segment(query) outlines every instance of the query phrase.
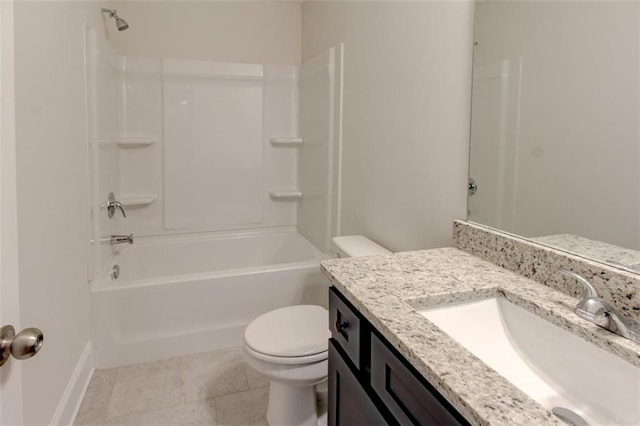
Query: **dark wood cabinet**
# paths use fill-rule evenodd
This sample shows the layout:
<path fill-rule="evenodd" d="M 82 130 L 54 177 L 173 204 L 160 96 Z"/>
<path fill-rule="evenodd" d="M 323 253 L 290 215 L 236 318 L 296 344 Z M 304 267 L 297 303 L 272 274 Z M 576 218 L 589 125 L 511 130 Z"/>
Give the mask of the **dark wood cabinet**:
<path fill-rule="evenodd" d="M 383 416 L 371 400 L 354 374 L 336 348 L 336 344 L 332 341 L 329 346 L 329 404 L 330 410 L 328 414 L 328 423 L 331 425 L 386 425 L 387 423 Z"/>
<path fill-rule="evenodd" d="M 329 311 L 332 336 L 329 347 L 329 406 L 328 421 L 330 426 L 356 426 L 389 424 L 394 425 L 465 425 L 469 424 L 437 391 L 434 387 L 411 366 L 402 356 L 333 286 L 330 290 L 330 302 Z"/>

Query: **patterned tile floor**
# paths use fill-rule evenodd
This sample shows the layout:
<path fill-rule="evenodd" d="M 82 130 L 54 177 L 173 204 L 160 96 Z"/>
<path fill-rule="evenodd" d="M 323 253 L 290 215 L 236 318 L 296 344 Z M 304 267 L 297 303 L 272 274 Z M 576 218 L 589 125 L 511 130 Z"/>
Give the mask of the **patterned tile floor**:
<path fill-rule="evenodd" d="M 93 425 L 221 425 L 266 425 L 266 411 L 268 396 L 268 381 L 243 362 L 242 348 L 231 348 L 206 353 L 186 356 L 155 362 L 95 371 L 75 421 L 76 426 Z"/>

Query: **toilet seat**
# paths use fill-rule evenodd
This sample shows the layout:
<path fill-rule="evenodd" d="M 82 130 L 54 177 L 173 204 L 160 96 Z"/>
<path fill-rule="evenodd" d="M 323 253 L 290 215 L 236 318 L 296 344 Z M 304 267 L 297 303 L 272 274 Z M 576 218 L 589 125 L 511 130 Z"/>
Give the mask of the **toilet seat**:
<path fill-rule="evenodd" d="M 310 364 L 323 361 L 328 358 L 328 351 L 323 351 L 313 355 L 298 357 L 283 357 L 270 355 L 255 351 L 245 342 L 245 351 L 257 360 L 263 361 L 274 364 L 285 365 L 301 365 Z"/>
<path fill-rule="evenodd" d="M 313 305 L 297 305 L 278 309 L 265 313 L 251 322 L 245 330 L 245 344 L 248 351 L 258 359 L 279 364 L 306 364 L 320 361 L 327 358 L 330 333 L 328 326 L 328 311 L 322 307 Z"/>

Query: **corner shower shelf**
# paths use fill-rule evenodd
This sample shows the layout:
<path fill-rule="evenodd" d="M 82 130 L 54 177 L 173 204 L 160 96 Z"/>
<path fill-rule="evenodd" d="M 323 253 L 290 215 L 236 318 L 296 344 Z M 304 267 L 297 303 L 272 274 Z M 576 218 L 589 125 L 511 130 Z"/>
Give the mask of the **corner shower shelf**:
<path fill-rule="evenodd" d="M 301 146 L 303 142 L 303 138 L 293 137 L 274 137 L 269 139 L 272 146 L 284 146 L 297 147 Z"/>
<path fill-rule="evenodd" d="M 140 194 L 138 195 L 124 195 L 119 197 L 119 200 L 122 205 L 126 207 L 144 207 L 154 203 L 158 196 L 154 194 Z"/>
<path fill-rule="evenodd" d="M 302 198 L 302 192 L 297 190 L 271 190 L 269 193 L 270 197 L 275 200 L 289 201 L 292 200 L 298 200 Z"/>
<path fill-rule="evenodd" d="M 132 148 L 142 148 L 147 147 L 156 143 L 156 137 L 120 137 L 116 139 L 116 143 L 119 148 L 127 149 Z"/>

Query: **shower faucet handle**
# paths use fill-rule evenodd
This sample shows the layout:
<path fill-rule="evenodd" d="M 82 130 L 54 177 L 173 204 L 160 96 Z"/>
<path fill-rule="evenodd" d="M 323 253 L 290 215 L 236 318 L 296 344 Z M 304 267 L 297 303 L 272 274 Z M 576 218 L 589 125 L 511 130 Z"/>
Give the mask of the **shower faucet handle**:
<path fill-rule="evenodd" d="M 116 208 L 120 209 L 121 212 L 124 218 L 126 218 L 126 214 L 124 209 L 121 203 L 115 199 L 115 195 L 112 191 L 108 196 L 108 200 L 106 205 L 108 217 L 113 218 L 115 211 Z"/>

